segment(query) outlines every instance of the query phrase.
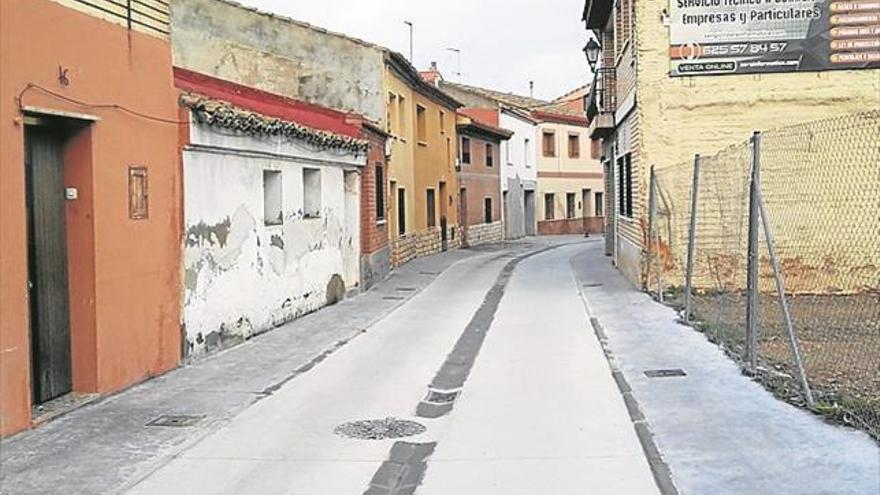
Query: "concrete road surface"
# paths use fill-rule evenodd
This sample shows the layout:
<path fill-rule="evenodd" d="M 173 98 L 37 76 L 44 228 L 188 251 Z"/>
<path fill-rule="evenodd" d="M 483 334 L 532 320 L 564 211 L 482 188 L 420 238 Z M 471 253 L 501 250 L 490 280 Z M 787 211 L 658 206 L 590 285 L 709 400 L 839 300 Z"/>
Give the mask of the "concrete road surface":
<path fill-rule="evenodd" d="M 231 423 L 180 454 L 129 491 L 131 495 L 299 494 L 315 495 L 420 493 L 425 495 L 606 494 L 659 494 L 623 401 L 594 334 L 568 260 L 584 246 L 564 246 L 522 260 L 509 253 L 482 255 L 457 263 L 413 299 L 317 367 L 246 410 Z M 333 431 L 344 422 L 387 419 L 410 420 L 426 427 L 424 432 L 408 437 L 371 440 L 348 438 Z M 442 412 L 437 418 L 416 416 L 425 399 Z M 428 398 L 429 386 L 457 382 L 464 386 L 434 391 L 438 394 Z"/>

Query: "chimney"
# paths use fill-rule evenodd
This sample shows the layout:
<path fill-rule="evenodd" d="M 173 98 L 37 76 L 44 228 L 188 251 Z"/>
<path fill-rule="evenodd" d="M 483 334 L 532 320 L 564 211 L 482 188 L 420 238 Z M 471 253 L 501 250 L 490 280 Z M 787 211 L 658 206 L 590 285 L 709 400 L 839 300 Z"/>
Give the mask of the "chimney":
<path fill-rule="evenodd" d="M 530 97 L 533 98 L 534 98 L 534 88 L 535 84 L 534 81 L 529 81 L 529 85 Z"/>
<path fill-rule="evenodd" d="M 438 66 L 436 61 L 432 61 L 431 64 L 431 70 L 436 72 L 437 70 L 438 72 Z"/>

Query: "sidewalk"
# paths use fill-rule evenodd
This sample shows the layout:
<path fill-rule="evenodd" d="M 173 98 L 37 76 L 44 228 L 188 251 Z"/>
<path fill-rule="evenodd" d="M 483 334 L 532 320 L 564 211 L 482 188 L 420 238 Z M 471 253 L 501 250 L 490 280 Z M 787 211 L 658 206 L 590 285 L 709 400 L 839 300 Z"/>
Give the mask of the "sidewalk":
<path fill-rule="evenodd" d="M 163 465 L 179 452 L 230 422 L 233 418 L 301 373 L 305 373 L 331 353 L 362 333 L 430 285 L 440 274 L 459 261 L 486 253 L 508 253 L 532 249 L 542 241 L 519 241 L 511 243 L 483 246 L 468 250 L 457 250 L 416 260 L 402 267 L 370 291 L 297 320 L 233 348 L 134 387 L 124 392 L 83 407 L 36 429 L 22 433 L 0 443 L 0 494 L 83 494 L 94 495 L 119 492 Z M 189 427 L 159 427 L 146 424 L 164 415 L 196 416 L 197 422 Z"/>
<path fill-rule="evenodd" d="M 603 327 L 613 366 L 621 371 L 654 434 L 654 440 L 669 466 L 678 491 L 683 494 L 741 495 L 747 494 L 806 495 L 863 495 L 880 493 L 880 447 L 864 433 L 825 423 L 818 417 L 776 399 L 760 385 L 749 380 L 724 353 L 695 330 L 677 323 L 675 311 L 653 301 L 649 296 L 637 290 L 613 267 L 600 246 L 589 246 L 585 253 L 573 257 L 572 263 L 591 310 Z M 648 378 L 644 371 L 681 368 L 688 374 L 684 377 Z"/>

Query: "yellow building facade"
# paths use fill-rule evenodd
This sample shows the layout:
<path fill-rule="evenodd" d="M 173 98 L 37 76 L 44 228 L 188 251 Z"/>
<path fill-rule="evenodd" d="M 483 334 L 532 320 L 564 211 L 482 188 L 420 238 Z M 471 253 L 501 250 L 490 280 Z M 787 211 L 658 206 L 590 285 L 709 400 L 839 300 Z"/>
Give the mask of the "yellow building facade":
<path fill-rule="evenodd" d="M 386 112 L 387 131 L 390 135 L 388 174 L 389 180 L 389 203 L 388 226 L 392 247 L 392 265 L 398 266 L 412 259 L 460 246 L 460 233 L 458 224 L 458 182 L 455 170 L 455 159 L 457 155 L 456 112 L 461 104 L 421 78 L 417 71 L 399 54 L 388 51 L 385 64 Z"/>

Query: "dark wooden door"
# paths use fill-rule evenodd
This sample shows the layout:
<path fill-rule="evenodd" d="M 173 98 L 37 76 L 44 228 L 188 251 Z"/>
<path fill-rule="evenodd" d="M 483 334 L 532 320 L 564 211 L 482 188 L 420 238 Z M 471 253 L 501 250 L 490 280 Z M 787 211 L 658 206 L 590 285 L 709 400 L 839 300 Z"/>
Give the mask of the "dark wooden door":
<path fill-rule="evenodd" d="M 63 164 L 63 136 L 49 128 L 33 126 L 26 129 L 26 183 L 28 223 L 30 327 L 31 337 L 34 403 L 42 403 L 70 392 L 72 387 L 69 312 L 69 305 Z"/>

